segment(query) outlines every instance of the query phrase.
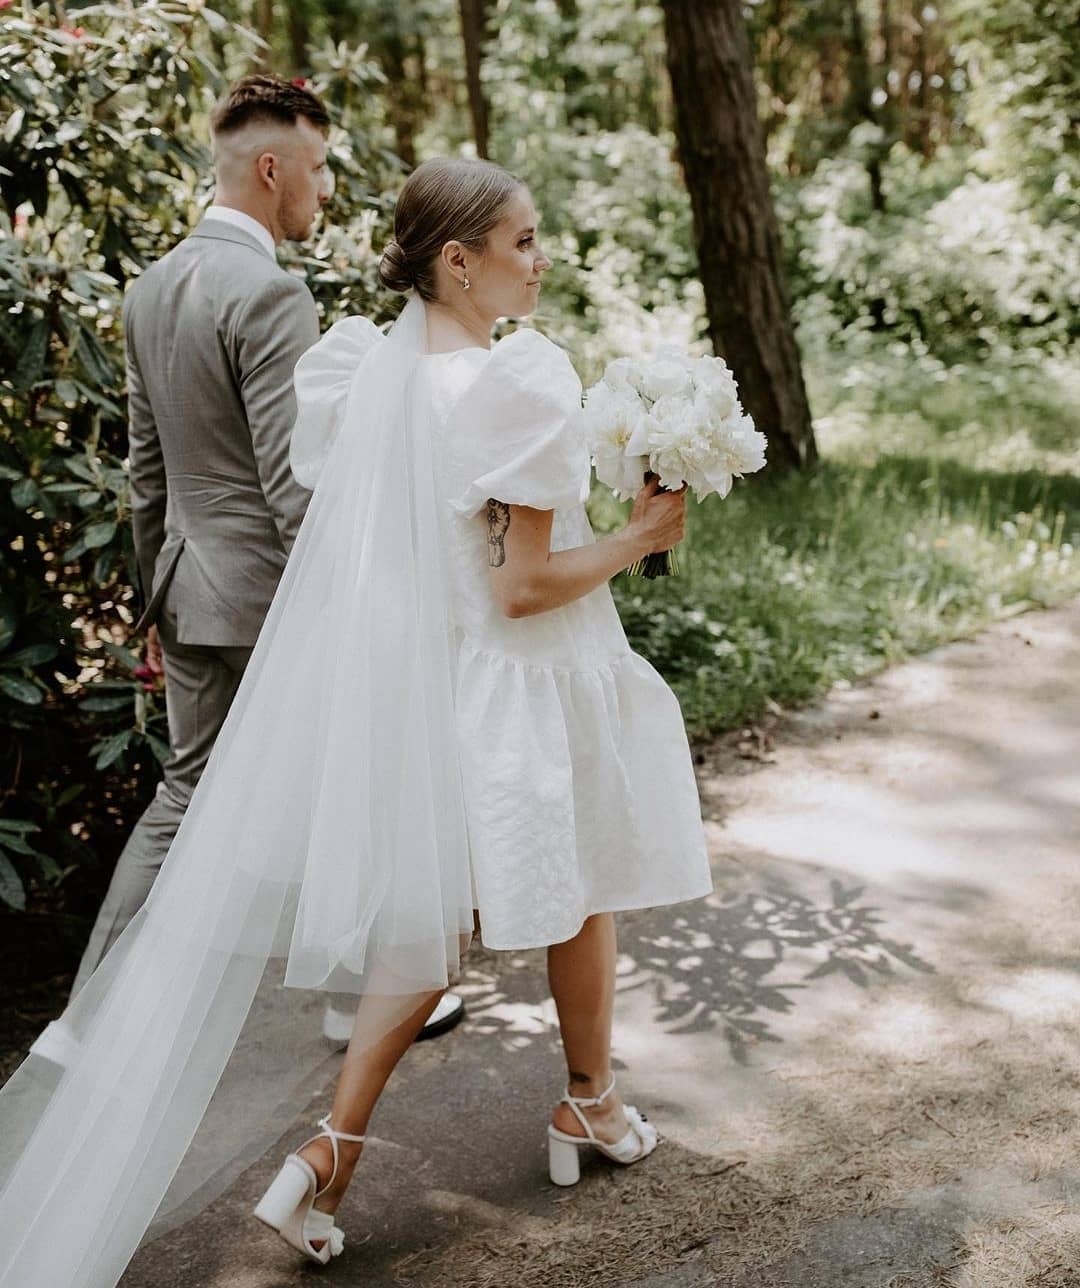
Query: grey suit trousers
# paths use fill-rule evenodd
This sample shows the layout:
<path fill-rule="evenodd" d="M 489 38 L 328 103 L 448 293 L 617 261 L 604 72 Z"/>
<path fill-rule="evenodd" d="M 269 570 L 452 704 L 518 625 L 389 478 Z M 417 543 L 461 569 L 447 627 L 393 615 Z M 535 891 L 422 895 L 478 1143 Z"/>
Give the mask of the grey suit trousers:
<path fill-rule="evenodd" d="M 176 618 L 164 608 L 158 622 L 164 661 L 170 752 L 156 794 L 137 822 L 121 854 L 79 966 L 71 994 L 79 990 L 146 899 L 172 841 L 223 724 L 253 648 L 249 647 L 181 644 L 176 639 Z"/>

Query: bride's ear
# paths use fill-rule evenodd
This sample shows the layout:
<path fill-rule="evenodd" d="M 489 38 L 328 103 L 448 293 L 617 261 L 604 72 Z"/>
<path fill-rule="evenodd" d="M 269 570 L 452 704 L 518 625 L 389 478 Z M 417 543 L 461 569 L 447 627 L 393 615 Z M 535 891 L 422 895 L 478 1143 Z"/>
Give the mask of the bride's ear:
<path fill-rule="evenodd" d="M 460 282 L 467 273 L 466 254 L 465 247 L 458 241 L 450 241 L 443 245 L 440 257 L 447 270 Z"/>

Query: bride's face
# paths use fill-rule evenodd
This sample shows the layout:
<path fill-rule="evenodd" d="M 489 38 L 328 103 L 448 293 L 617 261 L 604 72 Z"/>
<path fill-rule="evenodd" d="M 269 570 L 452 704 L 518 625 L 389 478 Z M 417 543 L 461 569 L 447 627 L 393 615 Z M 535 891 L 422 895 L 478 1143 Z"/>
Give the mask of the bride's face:
<path fill-rule="evenodd" d="M 476 258 L 474 267 L 469 270 L 471 303 L 493 319 L 499 317 L 526 317 L 535 310 L 541 291 L 541 276 L 552 264 L 542 250 L 537 231 L 539 218 L 528 190 L 523 186 L 515 190 L 507 205 L 502 218 L 489 233 L 483 255 Z"/>

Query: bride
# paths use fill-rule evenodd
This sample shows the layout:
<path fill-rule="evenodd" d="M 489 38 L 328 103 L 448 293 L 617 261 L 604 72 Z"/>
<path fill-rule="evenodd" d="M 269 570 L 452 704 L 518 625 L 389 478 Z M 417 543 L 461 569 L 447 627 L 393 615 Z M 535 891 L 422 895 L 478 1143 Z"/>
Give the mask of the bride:
<path fill-rule="evenodd" d="M 653 668 L 629 648 L 606 583 L 640 556 L 674 546 L 683 534 L 685 495 L 645 486 L 623 530 L 595 540 L 588 522 L 589 462 L 580 423 L 581 385 L 563 350 L 528 328 L 491 344 L 495 320 L 533 313 L 547 268 L 529 189 L 490 162 L 439 159 L 421 165 L 404 184 L 379 276 L 409 301 L 387 335 L 359 316 L 337 323 L 297 364 L 293 473 L 315 493 L 231 713 L 149 899 L 85 986 L 0 1093 L 0 1288 L 114 1285 L 147 1229 L 219 1193 L 224 1162 L 252 1161 L 219 1127 L 252 1117 L 251 1100 L 277 1107 L 303 1062 L 286 1057 L 280 998 L 325 989 L 359 995 L 353 1032 L 321 1132 L 288 1157 L 255 1212 L 309 1259 L 327 1263 L 344 1245 L 333 1218 L 360 1157 L 370 1116 L 387 1079 L 453 977 L 475 927 L 493 949 L 545 947 L 567 1065 L 567 1086 L 546 1127 L 552 1182 L 574 1184 L 582 1147 L 629 1165 L 656 1148 L 656 1129 L 619 1095 L 610 1068 L 616 911 L 700 898 L 712 889 L 691 762 L 677 700 Z"/>

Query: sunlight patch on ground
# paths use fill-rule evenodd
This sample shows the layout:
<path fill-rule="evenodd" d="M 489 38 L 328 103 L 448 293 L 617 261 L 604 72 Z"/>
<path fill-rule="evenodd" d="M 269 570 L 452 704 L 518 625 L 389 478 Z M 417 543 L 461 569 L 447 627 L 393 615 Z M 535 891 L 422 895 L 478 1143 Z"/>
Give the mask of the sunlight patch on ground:
<path fill-rule="evenodd" d="M 1080 1025 L 1080 975 L 1066 970 L 1032 968 L 1014 974 L 1007 983 L 976 987 L 972 991 L 984 1004 L 1002 1011 L 1019 1020 L 1049 1023 L 1067 1020 Z"/>

